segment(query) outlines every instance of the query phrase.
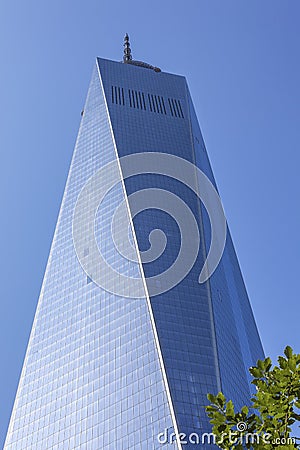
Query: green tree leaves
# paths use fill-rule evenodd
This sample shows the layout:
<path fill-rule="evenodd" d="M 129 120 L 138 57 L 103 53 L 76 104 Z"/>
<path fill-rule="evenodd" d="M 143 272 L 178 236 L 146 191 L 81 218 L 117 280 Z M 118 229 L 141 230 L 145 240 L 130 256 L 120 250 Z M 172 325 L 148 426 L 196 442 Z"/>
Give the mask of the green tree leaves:
<path fill-rule="evenodd" d="M 216 436 L 216 440 L 218 447 L 227 450 L 248 448 L 264 450 L 279 449 L 291 450 L 300 447 L 296 443 L 300 440 L 291 436 L 292 427 L 300 418 L 300 354 L 294 354 L 292 348 L 287 346 L 284 351 L 284 356 L 278 356 L 278 366 L 272 367 L 272 362 L 269 357 L 263 360 L 259 360 L 255 366 L 248 369 L 253 377 L 252 383 L 256 386 L 257 391 L 251 400 L 251 404 L 244 406 L 240 411 L 236 413 L 232 400 L 226 401 L 225 396 L 221 392 L 216 395 L 208 394 L 208 399 L 211 403 L 206 408 L 207 414 L 213 427 L 213 432 Z"/>

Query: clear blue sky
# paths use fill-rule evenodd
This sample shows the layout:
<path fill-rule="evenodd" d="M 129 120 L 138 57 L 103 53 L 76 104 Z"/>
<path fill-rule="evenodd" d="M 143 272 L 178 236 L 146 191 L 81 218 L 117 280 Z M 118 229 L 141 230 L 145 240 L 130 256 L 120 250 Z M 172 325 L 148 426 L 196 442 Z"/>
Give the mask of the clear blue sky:
<path fill-rule="evenodd" d="M 185 75 L 188 81 L 219 188 L 266 353 L 275 358 L 287 343 L 300 352 L 298 336 L 299 316 L 299 282 L 300 226 L 299 199 L 300 86 L 299 29 L 300 4 L 299 0 L 250 0 L 198 0 L 132 1 L 82 0 L 41 2 L 36 0 L 17 2 L 4 1 L 0 3 L 1 106 L 0 111 L 1 139 L 1 251 L 0 378 L 0 446 L 5 435 L 55 225 L 61 199 L 95 56 L 118 60 L 122 59 L 122 42 L 124 33 L 129 32 L 134 57 L 160 67 L 164 70 Z"/>

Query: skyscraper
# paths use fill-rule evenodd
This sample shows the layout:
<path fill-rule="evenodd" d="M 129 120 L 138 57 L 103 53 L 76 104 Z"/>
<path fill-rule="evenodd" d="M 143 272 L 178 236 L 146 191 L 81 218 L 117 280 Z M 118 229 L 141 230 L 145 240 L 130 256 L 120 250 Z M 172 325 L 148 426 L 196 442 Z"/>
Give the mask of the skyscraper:
<path fill-rule="evenodd" d="M 211 430 L 204 410 L 207 393 L 221 390 L 239 406 L 249 402 L 251 388 L 247 369 L 264 355 L 229 231 L 225 235 L 214 179 L 185 78 L 163 72 L 156 67 L 132 59 L 128 36 L 125 36 L 123 63 L 97 58 L 90 85 L 43 283 L 5 444 L 5 450 L 53 450 L 98 449 L 111 450 L 195 448 L 193 443 L 181 444 L 176 437 L 180 433 L 201 435 Z"/>

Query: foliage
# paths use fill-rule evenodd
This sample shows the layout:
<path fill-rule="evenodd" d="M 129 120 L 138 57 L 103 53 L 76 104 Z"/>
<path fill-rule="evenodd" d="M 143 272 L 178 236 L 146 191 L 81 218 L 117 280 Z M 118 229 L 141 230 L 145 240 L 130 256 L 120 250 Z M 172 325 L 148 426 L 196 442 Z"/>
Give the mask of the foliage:
<path fill-rule="evenodd" d="M 277 449 L 282 450 L 291 450 L 300 447 L 298 438 L 292 438 L 292 425 L 300 420 L 299 410 L 300 406 L 300 354 L 294 354 L 292 348 L 287 346 L 284 351 L 284 356 L 278 356 L 278 366 L 272 367 L 272 362 L 270 358 L 258 361 L 256 366 L 249 368 L 250 372 L 253 377 L 252 384 L 256 385 L 256 392 L 251 400 L 251 405 L 243 407 L 240 411 L 236 412 L 232 400 L 227 401 L 222 392 L 216 395 L 208 394 L 208 399 L 211 404 L 205 408 L 212 425 L 218 447 L 227 450 L 242 450 L 243 448 L 265 450 Z"/>

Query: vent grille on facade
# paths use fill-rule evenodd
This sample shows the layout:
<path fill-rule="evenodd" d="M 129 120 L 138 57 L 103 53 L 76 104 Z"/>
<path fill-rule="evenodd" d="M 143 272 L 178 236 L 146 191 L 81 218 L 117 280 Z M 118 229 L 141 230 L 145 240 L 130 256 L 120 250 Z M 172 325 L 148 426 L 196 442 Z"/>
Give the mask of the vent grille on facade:
<path fill-rule="evenodd" d="M 144 94 L 139 91 L 128 89 L 128 93 L 129 103 L 130 107 L 146 110 L 146 106 Z"/>
<path fill-rule="evenodd" d="M 153 112 L 164 114 L 166 114 L 166 111 L 164 102 L 163 97 L 153 94 L 148 94 L 148 99 L 149 103 L 150 111 Z"/>
<path fill-rule="evenodd" d="M 172 99 L 168 98 L 168 101 L 170 109 L 171 115 L 177 117 L 184 118 L 184 117 L 181 105 L 180 100 Z"/>
<path fill-rule="evenodd" d="M 121 105 L 125 105 L 124 93 L 124 89 L 120 87 L 116 86 L 112 86 L 112 103 L 118 104 Z"/>
<path fill-rule="evenodd" d="M 111 86 L 111 99 L 113 104 L 126 105 L 131 108 L 143 110 L 161 114 L 166 115 L 170 115 L 177 118 L 184 118 L 183 109 L 180 100 L 168 98 L 168 104 L 163 96 L 158 95 L 149 93 L 146 94 L 140 91 L 128 89 L 128 96 L 124 97 L 124 88 L 116 86 Z M 166 105 L 169 104 L 169 110 L 167 110 Z"/>

